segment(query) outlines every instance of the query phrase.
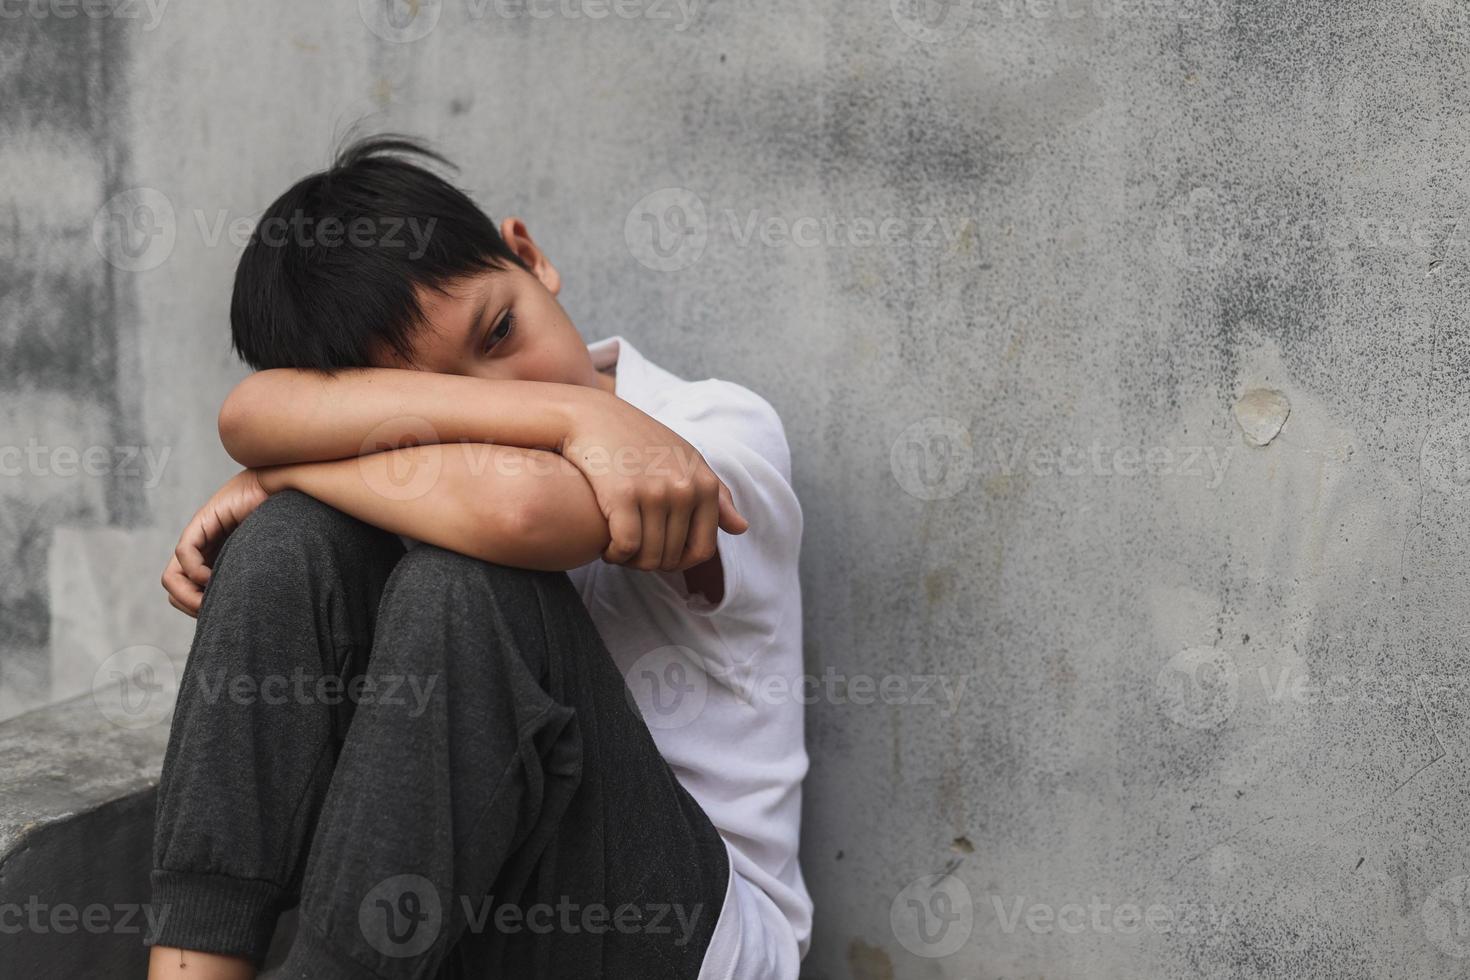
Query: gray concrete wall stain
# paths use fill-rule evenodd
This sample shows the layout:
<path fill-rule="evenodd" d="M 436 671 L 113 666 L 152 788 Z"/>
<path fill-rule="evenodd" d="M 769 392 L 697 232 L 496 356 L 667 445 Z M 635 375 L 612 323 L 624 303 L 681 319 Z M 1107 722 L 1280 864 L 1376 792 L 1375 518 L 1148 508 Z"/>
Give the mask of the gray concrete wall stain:
<path fill-rule="evenodd" d="M 5 398 L 6 436 L 7 453 L 5 477 L 0 485 L 0 568 L 0 619 L 7 625 L 0 643 L 1 710 L 8 714 L 49 694 L 50 605 L 47 558 L 51 528 L 62 523 L 130 525 L 142 515 L 142 495 L 126 476 L 111 473 L 86 482 L 57 476 L 48 453 L 58 445 L 81 452 L 94 445 L 111 456 L 116 446 L 138 443 L 136 393 L 121 375 L 136 353 L 123 350 L 135 337 L 128 280 L 119 280 L 90 244 L 94 214 L 122 176 L 127 156 L 124 128 L 126 37 L 93 19 L 8 16 L 0 40 L 0 70 L 8 96 L 0 106 L 7 179 L 4 194 L 11 220 L 5 275 L 0 278 L 0 391 Z M 78 185 L 62 186 L 60 180 L 79 177 Z"/>

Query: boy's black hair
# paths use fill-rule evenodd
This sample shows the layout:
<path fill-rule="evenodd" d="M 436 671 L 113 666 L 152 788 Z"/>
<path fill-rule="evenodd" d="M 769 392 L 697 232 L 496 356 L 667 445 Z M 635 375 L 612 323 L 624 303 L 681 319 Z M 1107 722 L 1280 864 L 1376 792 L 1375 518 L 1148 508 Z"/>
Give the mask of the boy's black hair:
<path fill-rule="evenodd" d="M 286 367 L 328 370 L 367 366 L 375 353 L 390 352 L 407 359 L 413 336 L 423 319 L 415 287 L 439 288 L 466 274 L 523 263 L 505 244 L 491 219 L 462 192 L 420 164 L 426 162 L 454 169 L 445 158 L 411 138 L 387 135 L 362 138 L 343 149 L 327 171 L 310 175 L 289 189 L 266 210 L 253 232 L 237 266 L 230 313 L 233 347 L 255 369 Z"/>

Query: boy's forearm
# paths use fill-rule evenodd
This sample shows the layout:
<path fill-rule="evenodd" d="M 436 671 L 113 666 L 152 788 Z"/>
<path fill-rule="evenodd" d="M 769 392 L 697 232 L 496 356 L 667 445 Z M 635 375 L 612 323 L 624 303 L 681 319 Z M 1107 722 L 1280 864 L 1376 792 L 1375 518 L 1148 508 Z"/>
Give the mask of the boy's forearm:
<path fill-rule="evenodd" d="M 557 454 L 502 446 L 461 444 L 423 446 L 334 461 L 277 466 L 261 470 L 261 483 L 269 493 L 297 489 L 371 525 L 479 559 L 527 569 L 565 571 L 596 559 L 608 545 L 608 528 L 591 489 L 582 474 Z"/>
<path fill-rule="evenodd" d="M 411 444 L 470 442 L 499 444 L 529 449 L 559 449 L 568 432 L 574 412 L 607 395 L 594 389 L 572 385 L 525 381 L 497 381 L 400 369 L 361 369 L 330 375 L 286 369 L 262 371 L 245 379 L 230 393 L 220 412 L 219 431 L 227 452 L 244 466 L 255 467 L 343 459 Z"/>

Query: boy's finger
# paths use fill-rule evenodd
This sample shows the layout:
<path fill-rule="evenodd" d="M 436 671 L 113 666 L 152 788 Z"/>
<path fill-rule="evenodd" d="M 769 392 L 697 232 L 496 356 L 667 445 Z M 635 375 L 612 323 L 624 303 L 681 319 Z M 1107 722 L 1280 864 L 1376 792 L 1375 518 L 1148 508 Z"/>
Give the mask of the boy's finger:
<path fill-rule="evenodd" d="M 180 602 L 171 595 L 167 598 L 172 606 L 181 612 L 193 618 L 197 618 L 197 608 L 190 608 Z"/>
<path fill-rule="evenodd" d="M 204 555 L 204 550 L 208 545 L 208 536 L 205 531 L 201 520 L 197 518 L 186 527 L 176 549 L 175 555 L 183 574 L 192 582 L 201 588 L 207 585 L 210 579 L 211 573 Z"/>
<path fill-rule="evenodd" d="M 655 570 L 660 567 L 663 559 L 663 548 L 668 517 L 666 506 L 659 504 L 649 504 L 644 507 L 641 516 L 642 541 L 637 555 L 630 564 L 641 570 Z"/>
<path fill-rule="evenodd" d="M 624 564 L 637 554 L 641 538 L 641 520 L 638 508 L 633 506 L 615 508 L 608 516 L 610 542 L 603 554 L 604 561 L 613 564 Z"/>
<path fill-rule="evenodd" d="M 749 528 L 749 523 L 737 510 L 727 487 L 722 484 L 719 491 L 719 527 L 728 533 L 735 534 L 743 533 Z"/>
<path fill-rule="evenodd" d="M 186 577 L 173 561 L 164 574 L 162 583 L 167 593 L 170 603 L 192 617 L 196 614 L 202 599 L 202 590 Z"/>
<path fill-rule="evenodd" d="M 691 518 L 684 553 L 681 557 L 680 570 L 688 570 L 715 556 L 717 548 L 717 535 L 719 520 L 719 500 L 707 500 L 700 503 Z"/>
<path fill-rule="evenodd" d="M 688 506 L 671 508 L 667 520 L 660 568 L 665 571 L 673 571 L 678 569 L 680 561 L 683 556 L 693 514 L 693 508 Z"/>
<path fill-rule="evenodd" d="M 160 580 L 160 584 L 171 597 L 180 587 L 179 583 L 187 580 L 182 573 L 179 560 L 176 554 L 170 558 L 170 560 Z"/>

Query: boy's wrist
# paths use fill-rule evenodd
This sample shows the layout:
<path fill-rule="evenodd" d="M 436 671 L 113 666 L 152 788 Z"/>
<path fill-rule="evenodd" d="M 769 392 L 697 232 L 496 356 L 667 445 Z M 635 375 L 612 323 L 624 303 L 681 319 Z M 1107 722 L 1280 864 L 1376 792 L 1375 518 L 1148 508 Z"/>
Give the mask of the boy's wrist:
<path fill-rule="evenodd" d="M 577 385 L 557 385 L 559 392 L 551 402 L 558 419 L 558 439 L 553 449 L 559 454 L 564 454 L 567 443 L 590 420 L 606 414 L 610 401 L 616 401 L 615 397 L 599 389 Z"/>
<path fill-rule="evenodd" d="M 260 467 L 254 470 L 258 482 L 262 489 L 269 495 L 273 495 L 284 490 L 291 489 L 290 476 L 295 467 L 291 465 L 280 465 L 276 466 Z"/>

